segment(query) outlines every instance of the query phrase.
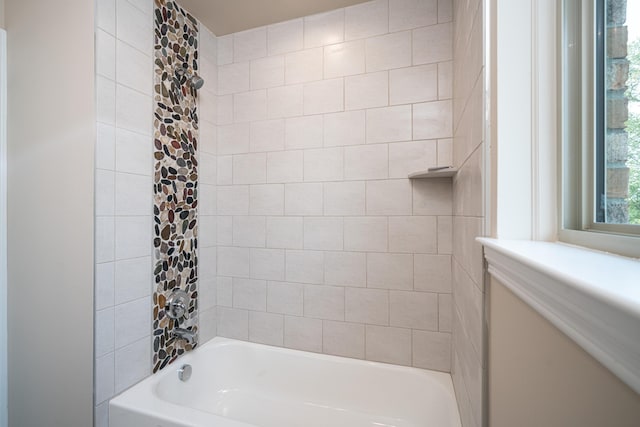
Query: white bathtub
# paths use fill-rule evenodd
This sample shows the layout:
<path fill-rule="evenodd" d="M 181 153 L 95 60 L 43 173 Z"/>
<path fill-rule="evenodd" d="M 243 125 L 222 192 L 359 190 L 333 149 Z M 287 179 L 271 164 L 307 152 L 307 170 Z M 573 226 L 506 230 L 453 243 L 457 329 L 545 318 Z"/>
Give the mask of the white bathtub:
<path fill-rule="evenodd" d="M 180 359 L 159 373 L 150 377 L 110 401 L 110 427 L 249 427 L 445 427 L 461 427 L 451 379 L 449 374 L 284 349 L 226 339 L 218 337 Z M 192 377 L 184 383 L 178 379 L 177 368 L 189 363 L 193 369 Z"/>

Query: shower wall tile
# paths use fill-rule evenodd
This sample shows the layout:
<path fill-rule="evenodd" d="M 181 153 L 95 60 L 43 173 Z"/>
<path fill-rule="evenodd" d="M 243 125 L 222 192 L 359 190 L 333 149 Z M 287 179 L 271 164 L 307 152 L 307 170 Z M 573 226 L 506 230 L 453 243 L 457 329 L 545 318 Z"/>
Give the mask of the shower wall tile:
<path fill-rule="evenodd" d="M 96 5 L 96 27 L 105 31 L 110 34 L 115 35 L 116 33 L 116 0 L 97 0 Z"/>
<path fill-rule="evenodd" d="M 284 333 L 284 346 L 292 349 L 316 352 L 322 352 L 322 337 L 323 321 L 319 319 L 315 319 L 302 317 L 285 316 Z"/>
<path fill-rule="evenodd" d="M 146 337 L 138 341 L 120 349 L 115 352 L 115 392 L 118 393 L 133 385 L 146 377 L 151 368 L 151 349 L 149 339 Z"/>
<path fill-rule="evenodd" d="M 412 355 L 412 330 L 406 329 L 366 325 L 366 359 L 375 361 L 403 365 L 411 365 Z"/>
<path fill-rule="evenodd" d="M 353 41 L 324 47 L 324 79 L 360 74 L 365 72 L 365 57 L 364 40 Z"/>
<path fill-rule="evenodd" d="M 394 70 L 389 71 L 389 96 L 391 105 L 424 102 L 438 99 L 438 65 L 434 64 L 426 65 Z"/>
<path fill-rule="evenodd" d="M 268 120 L 251 123 L 250 130 L 250 152 L 280 151 L 284 149 L 285 141 L 285 119 L 276 119 L 274 120 Z"/>
<path fill-rule="evenodd" d="M 324 115 L 324 147 L 355 145 L 360 145 L 365 143 L 365 111 L 357 111 L 343 112 Z M 322 123 L 320 123 L 320 131 L 316 133 L 322 136 Z M 346 93 L 346 101 L 348 104 L 348 94 Z M 348 91 L 348 85 L 346 90 Z"/>
<path fill-rule="evenodd" d="M 366 254 L 355 252 L 325 252 L 324 278 L 325 284 L 329 285 L 362 287 L 366 286 Z"/>
<path fill-rule="evenodd" d="M 96 55 L 95 60 L 96 74 L 102 76 L 111 80 L 115 80 L 116 72 L 116 40 L 114 36 L 105 31 L 96 28 L 96 36 L 95 43 Z"/>
<path fill-rule="evenodd" d="M 267 293 L 267 311 L 271 313 L 276 313 L 297 316 L 303 316 L 303 295 L 304 285 L 292 283 L 276 282 L 268 282 Z"/>
<path fill-rule="evenodd" d="M 452 126 L 451 115 L 452 103 L 449 99 L 444 101 L 438 101 L 430 102 L 414 105 L 413 114 L 413 121 L 414 131 L 413 135 L 415 139 L 437 139 L 448 138 L 452 136 Z"/>
<path fill-rule="evenodd" d="M 452 332 L 452 377 L 464 426 L 487 426 L 487 415 L 483 408 L 483 394 L 486 380 L 485 339 L 486 330 L 484 308 L 483 261 L 481 247 L 475 242 L 476 237 L 485 235 L 485 215 L 483 201 L 485 144 L 483 140 L 484 113 L 483 22 L 484 4 L 480 1 L 465 2 L 453 1 L 453 41 L 452 86 L 453 109 L 452 122 L 454 131 L 451 153 L 451 164 L 461 169 L 453 181 L 453 222 L 441 221 L 443 234 L 450 229 L 451 241 L 450 251 L 452 255 L 452 297 L 440 299 L 442 311 L 447 310 L 444 318 L 440 318 L 442 330 L 449 328 Z M 429 29 L 414 30 L 414 40 L 432 41 L 428 48 L 414 49 L 414 60 L 418 62 L 437 60 L 452 56 L 450 44 L 444 41 L 450 24 L 440 24 Z M 448 19 L 449 11 L 445 9 L 444 19 Z M 438 65 L 446 67 L 445 62 Z"/>
<path fill-rule="evenodd" d="M 285 274 L 285 252 L 281 249 L 268 249 L 252 248 L 250 251 L 250 274 L 252 278 L 270 280 L 284 280 Z"/>
<path fill-rule="evenodd" d="M 219 336 L 236 339 L 244 340 L 248 340 L 249 334 L 249 312 L 245 310 L 223 307 L 217 307 L 217 332 Z"/>
<path fill-rule="evenodd" d="M 249 340 L 253 342 L 276 346 L 284 346 L 284 316 L 280 314 L 264 313 L 253 311 L 249 313 Z"/>
<path fill-rule="evenodd" d="M 406 31 L 404 32 L 397 32 L 366 39 L 366 72 L 372 72 L 412 66 L 412 56 L 411 47 L 412 41 L 411 32 Z"/>
<path fill-rule="evenodd" d="M 95 361 L 95 398 L 96 404 L 106 402 L 115 395 L 115 378 L 114 353 L 110 353 L 101 357 L 97 357 Z"/>
<path fill-rule="evenodd" d="M 149 152 L 152 148 L 152 141 L 148 136 L 120 128 L 115 129 L 115 171 L 140 175 L 151 176 L 152 172 L 152 162 L 149 161 Z"/>
<path fill-rule="evenodd" d="M 365 328 L 363 324 L 358 324 L 325 320 L 323 323 L 323 353 L 346 357 L 361 359 L 365 358 Z"/>
<path fill-rule="evenodd" d="M 344 250 L 368 252 L 386 252 L 388 248 L 388 217 L 344 217 L 344 224 L 345 229 L 344 238 Z"/>
<path fill-rule="evenodd" d="M 447 333 L 423 331 L 413 330 L 413 362 L 415 366 L 427 369 L 449 372 L 451 369 L 451 334 Z"/>
<path fill-rule="evenodd" d="M 413 289 L 413 254 L 369 253 L 367 256 L 367 287 L 384 289 L 405 290 L 409 290 Z"/>
<path fill-rule="evenodd" d="M 323 76 L 323 48 L 314 48 L 290 53 L 285 56 L 285 79 L 287 85 L 322 80 Z"/>
<path fill-rule="evenodd" d="M 250 62 L 242 62 L 225 65 L 220 67 L 218 73 L 218 94 L 225 95 L 248 91 L 250 88 Z"/>
<path fill-rule="evenodd" d="M 346 288 L 345 299 L 345 319 L 350 322 L 355 322 L 360 324 L 389 325 L 389 292 L 386 290 Z"/>
<path fill-rule="evenodd" d="M 424 216 L 398 216 L 389 218 L 389 250 L 393 252 L 408 253 L 437 253 L 437 218 Z"/>
<path fill-rule="evenodd" d="M 268 89 L 267 99 L 268 105 L 268 119 L 293 117 L 303 115 L 303 85 L 287 85 L 280 87 Z"/>
<path fill-rule="evenodd" d="M 389 0 L 389 30 L 393 32 L 397 31 L 432 25 L 438 22 L 438 0 Z"/>
<path fill-rule="evenodd" d="M 114 283 L 115 279 L 114 264 L 113 262 L 96 264 L 95 291 L 95 300 L 96 310 L 99 310 L 114 306 Z"/>
<path fill-rule="evenodd" d="M 323 115 L 314 115 L 316 116 L 299 117 L 286 119 L 285 126 L 285 146 L 286 150 L 303 149 L 315 148 L 323 146 Z"/>
<path fill-rule="evenodd" d="M 412 141 L 410 142 L 401 142 L 389 144 L 389 178 L 406 178 L 410 173 L 421 170 L 426 170 L 430 167 L 438 166 L 437 155 L 437 141 Z M 422 181 L 415 181 L 414 186 L 419 183 Z"/>
<path fill-rule="evenodd" d="M 116 81 L 125 86 L 139 90 L 144 89 L 143 93 L 151 96 L 152 90 L 152 76 L 149 70 L 150 59 L 149 55 L 133 47 L 122 41 L 118 40 L 116 44 L 116 57 L 115 61 L 116 75 Z"/>
<path fill-rule="evenodd" d="M 405 105 L 367 110 L 367 143 L 375 143 L 401 141 L 407 141 L 412 139 L 411 105 Z"/>
<path fill-rule="evenodd" d="M 267 52 L 267 34 L 266 27 L 260 27 L 262 28 L 253 29 L 233 34 L 233 53 L 235 62 L 245 61 L 266 56 Z"/>
<path fill-rule="evenodd" d="M 145 10 L 136 7 L 126 0 L 116 0 L 116 29 L 118 39 L 143 52 L 152 52 L 153 48 L 153 33 L 152 8 L 144 8 Z"/>
<path fill-rule="evenodd" d="M 360 110 L 368 108 L 383 107 L 389 105 L 389 75 L 387 71 L 363 74 L 345 78 L 345 110 Z"/>
<path fill-rule="evenodd" d="M 344 41 L 344 9 L 337 9 L 337 10 L 310 16 L 304 17 L 304 47 L 308 48 L 338 43 Z"/>
<path fill-rule="evenodd" d="M 152 273 L 149 267 L 151 264 L 151 257 L 142 257 L 140 258 L 128 259 L 115 262 L 115 291 L 114 296 L 116 305 L 118 305 L 138 299 L 150 296 L 151 293 Z"/>
<path fill-rule="evenodd" d="M 105 125 L 115 125 L 116 121 L 116 86 L 114 81 L 98 75 L 96 78 L 96 114 L 98 123 L 101 123 Z"/>
<path fill-rule="evenodd" d="M 235 246 L 248 247 L 264 247 L 266 238 L 266 224 L 265 217 L 259 216 L 233 216 L 233 243 Z"/>
<path fill-rule="evenodd" d="M 304 115 L 309 115 L 336 112 L 344 110 L 344 81 L 341 77 L 336 79 L 326 80 L 304 84 Z"/>
<path fill-rule="evenodd" d="M 232 291 L 233 299 L 233 306 L 238 308 L 259 311 L 266 311 L 266 281 L 249 279 L 234 278 Z"/>
<path fill-rule="evenodd" d="M 361 181 L 351 181 L 347 182 L 324 183 L 324 216 L 361 216 L 365 214 L 366 207 L 365 194 L 365 182 Z"/>
<path fill-rule="evenodd" d="M 250 210 L 250 215 L 284 215 L 284 184 L 267 184 L 265 185 L 250 185 L 250 198 L 249 202 Z"/>
<path fill-rule="evenodd" d="M 366 185 L 366 210 L 368 215 L 376 215 L 378 216 L 385 215 L 389 216 L 394 215 L 410 215 L 412 210 L 412 182 L 406 178 L 401 180 L 368 181 Z"/>
<path fill-rule="evenodd" d="M 304 317 L 332 320 L 344 320 L 345 314 L 345 288 L 336 286 L 306 285 L 304 288 Z"/>
<path fill-rule="evenodd" d="M 306 183 L 302 184 L 285 184 L 285 214 L 293 216 L 305 216 L 322 215 L 323 211 L 323 183 Z"/>
<path fill-rule="evenodd" d="M 148 336 L 151 326 L 151 320 L 149 314 L 149 307 L 151 303 L 149 296 L 116 306 L 114 311 L 115 321 L 115 348 L 119 349 L 136 341 Z"/>
<path fill-rule="evenodd" d="M 142 257 L 148 255 L 150 251 L 152 239 L 151 238 L 152 231 L 151 218 L 148 216 L 122 216 L 115 218 L 115 260 L 121 260 Z"/>
<path fill-rule="evenodd" d="M 214 119 L 200 127 L 200 140 L 217 129 L 215 141 L 201 158 L 200 215 L 200 250 L 201 278 L 206 270 L 218 276 L 201 283 L 200 330 L 204 334 L 203 319 L 217 317 L 209 328 L 219 335 L 285 347 L 447 371 L 451 344 L 452 314 L 453 188 L 450 180 L 430 182 L 408 180 L 408 173 L 438 165 L 449 165 L 453 157 L 452 82 L 451 33 L 450 4 L 443 0 L 379 0 L 218 38 L 216 59 L 201 63 L 218 63 Z M 414 45 L 433 38 L 433 50 Z M 216 159 L 215 184 L 213 179 L 212 156 Z M 202 121 L 208 119 L 202 107 Z"/>
<path fill-rule="evenodd" d="M 389 166 L 388 155 L 388 146 L 385 144 L 377 144 L 375 145 L 362 145 L 350 147 L 345 147 L 345 153 L 344 174 L 345 180 L 366 180 L 387 179 Z"/>
<path fill-rule="evenodd" d="M 413 30 L 413 61 L 414 65 L 439 62 L 449 61 L 453 59 L 452 35 L 453 27 L 452 23 L 445 23 Z"/>
<path fill-rule="evenodd" d="M 269 56 L 301 50 L 303 47 L 303 19 L 302 18 L 271 25 L 267 26 L 267 42 L 268 54 Z"/>
<path fill-rule="evenodd" d="M 97 127 L 96 154 L 96 169 L 115 170 L 115 149 L 116 139 L 115 135 L 116 131 L 114 126 L 112 126 L 98 122 Z"/>
<path fill-rule="evenodd" d="M 390 325 L 392 326 L 423 330 L 438 331 L 438 295 L 430 293 L 418 292 L 390 291 Z"/>
<path fill-rule="evenodd" d="M 292 249 L 303 249 L 303 218 L 299 217 L 268 217 L 266 226 L 267 240 L 267 247 L 273 248 Z"/>
<path fill-rule="evenodd" d="M 345 40 L 361 39 L 387 33 L 389 28 L 388 13 L 388 0 L 377 0 L 345 8 Z"/>

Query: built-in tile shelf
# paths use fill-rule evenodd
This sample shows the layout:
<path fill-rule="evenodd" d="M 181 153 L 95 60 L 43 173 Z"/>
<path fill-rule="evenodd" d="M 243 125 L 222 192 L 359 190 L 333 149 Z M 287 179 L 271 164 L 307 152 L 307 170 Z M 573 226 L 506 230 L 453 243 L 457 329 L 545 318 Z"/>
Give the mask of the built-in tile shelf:
<path fill-rule="evenodd" d="M 430 168 L 426 170 L 418 171 L 409 174 L 408 177 L 410 179 L 428 179 L 445 178 L 452 177 L 458 172 L 457 168 L 450 166 L 446 167 L 440 167 Z"/>

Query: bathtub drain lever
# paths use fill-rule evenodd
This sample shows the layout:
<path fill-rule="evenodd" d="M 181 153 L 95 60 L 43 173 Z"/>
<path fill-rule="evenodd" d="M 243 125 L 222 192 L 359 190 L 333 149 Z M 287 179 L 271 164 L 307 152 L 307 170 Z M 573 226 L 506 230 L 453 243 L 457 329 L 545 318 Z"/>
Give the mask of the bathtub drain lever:
<path fill-rule="evenodd" d="M 192 366 L 188 364 L 183 364 L 177 371 L 179 380 L 185 382 L 190 379 L 190 378 L 192 374 Z"/>

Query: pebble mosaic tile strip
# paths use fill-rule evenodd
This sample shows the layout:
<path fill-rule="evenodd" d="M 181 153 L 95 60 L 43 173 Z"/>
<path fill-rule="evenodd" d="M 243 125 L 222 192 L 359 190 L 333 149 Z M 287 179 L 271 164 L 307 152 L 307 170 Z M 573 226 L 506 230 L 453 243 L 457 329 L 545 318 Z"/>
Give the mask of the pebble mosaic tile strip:
<path fill-rule="evenodd" d="M 166 300 L 174 289 L 183 289 L 190 297 L 188 311 L 179 326 L 197 332 L 198 227 L 197 216 L 198 190 L 198 164 L 197 160 L 198 126 L 196 92 L 188 83 L 188 75 L 197 72 L 198 52 L 198 22 L 176 3 L 169 0 L 155 0 L 154 19 L 155 23 L 154 138 L 154 251 L 153 336 L 153 373 L 168 365 L 193 346 L 172 337 L 171 332 L 177 321 L 170 319 L 165 312 Z"/>

